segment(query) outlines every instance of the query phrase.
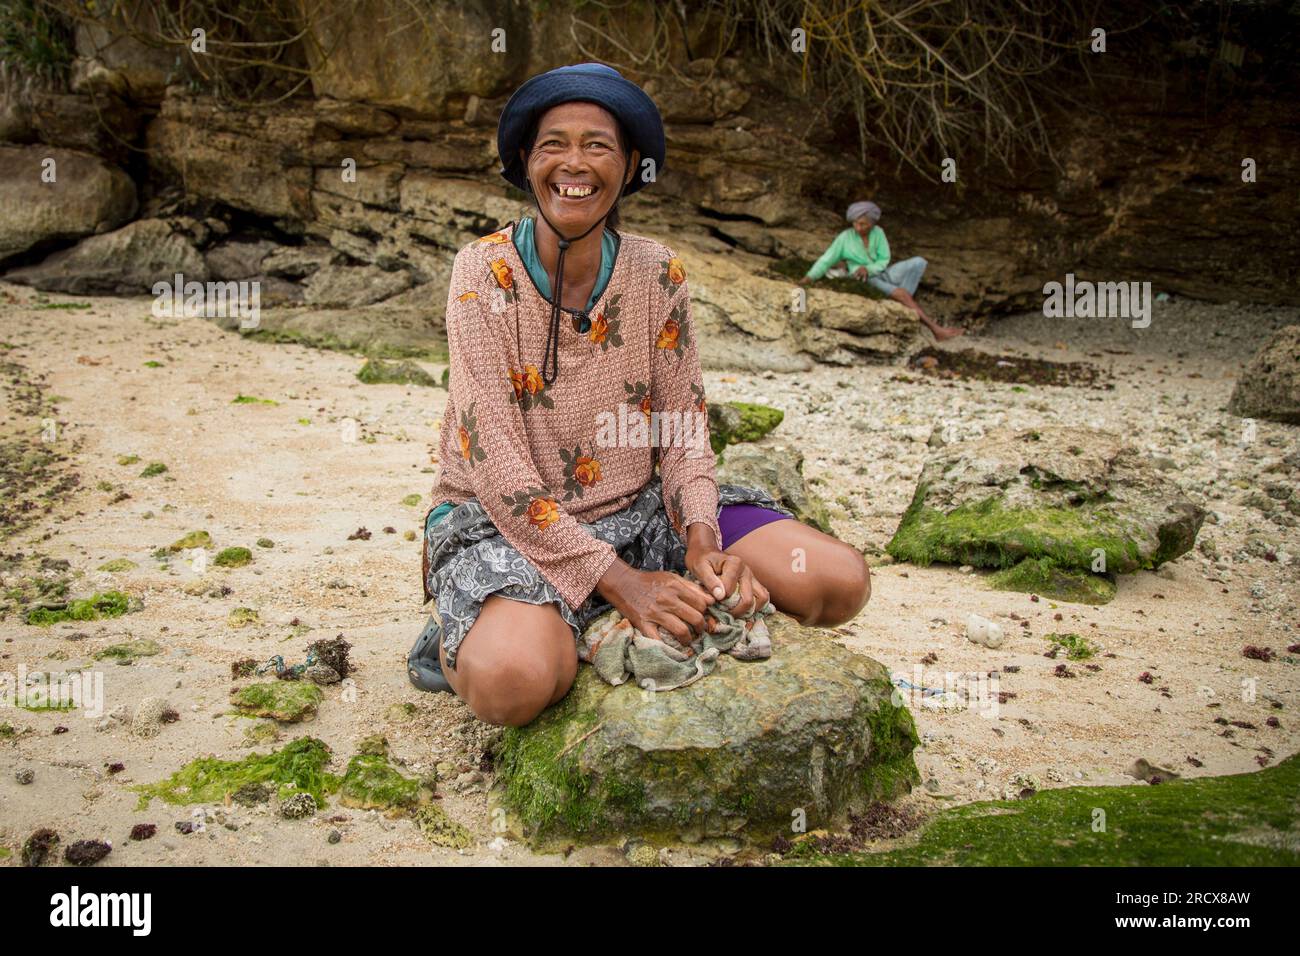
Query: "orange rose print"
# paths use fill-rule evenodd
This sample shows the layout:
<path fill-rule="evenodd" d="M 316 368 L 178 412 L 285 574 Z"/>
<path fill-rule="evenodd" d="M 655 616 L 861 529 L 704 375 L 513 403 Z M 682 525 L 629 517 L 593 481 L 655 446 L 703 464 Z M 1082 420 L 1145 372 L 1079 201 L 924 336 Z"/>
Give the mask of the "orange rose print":
<path fill-rule="evenodd" d="M 595 459 L 589 456 L 579 456 L 576 461 L 574 469 L 574 477 L 576 481 L 586 487 L 590 487 L 602 478 L 600 463 Z"/>
<path fill-rule="evenodd" d="M 675 284 L 679 285 L 685 280 L 686 276 L 684 265 L 679 258 L 674 257 L 667 261 L 667 272 L 669 280 Z"/>
<path fill-rule="evenodd" d="M 665 323 L 659 334 L 655 347 L 662 349 L 676 349 L 678 346 L 678 339 L 680 332 L 680 328 L 679 324 L 675 319 L 669 318 Z"/>
<path fill-rule="evenodd" d="M 467 461 L 471 460 L 472 456 L 472 439 L 470 434 L 466 427 L 462 426 L 457 429 L 462 457 Z"/>
<path fill-rule="evenodd" d="M 512 275 L 512 271 L 506 262 L 504 258 L 492 260 L 490 264 L 492 272 L 495 277 L 498 284 L 502 289 L 511 289 L 513 284 Z"/>
<path fill-rule="evenodd" d="M 645 416 L 647 422 L 651 422 L 652 411 L 651 396 L 647 394 L 642 399 L 639 405 L 639 407 Z"/>
<path fill-rule="evenodd" d="M 555 501 L 548 498 L 533 498 L 528 507 L 527 512 L 530 523 L 539 529 L 545 528 L 559 519 L 559 510 Z"/>
<path fill-rule="evenodd" d="M 470 301 L 478 298 L 478 293 L 472 289 L 457 296 L 457 301 L 461 302 Z"/>
<path fill-rule="evenodd" d="M 496 244 L 504 243 L 509 241 L 509 237 L 501 232 L 495 232 L 479 238 L 477 242 Z"/>
<path fill-rule="evenodd" d="M 508 371 L 509 378 L 514 394 L 515 400 L 518 401 L 523 398 L 525 391 L 523 374 L 512 369 Z"/>
<path fill-rule="evenodd" d="M 594 318 L 591 328 L 588 334 L 589 341 L 595 344 L 602 344 L 605 340 L 608 334 L 609 326 L 606 316 L 602 313 Z"/>
<path fill-rule="evenodd" d="M 525 371 L 523 377 L 525 386 L 529 394 L 535 395 L 541 391 L 545 387 L 543 379 L 536 366 L 530 364 L 525 366 Z"/>

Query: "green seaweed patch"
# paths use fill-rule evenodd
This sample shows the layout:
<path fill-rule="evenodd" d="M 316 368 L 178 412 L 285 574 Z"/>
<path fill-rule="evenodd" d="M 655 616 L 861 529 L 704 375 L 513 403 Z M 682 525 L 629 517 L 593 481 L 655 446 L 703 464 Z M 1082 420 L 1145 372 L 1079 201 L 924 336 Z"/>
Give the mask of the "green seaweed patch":
<path fill-rule="evenodd" d="M 142 657 L 159 655 L 162 651 L 162 647 L 155 641 L 148 639 L 135 639 L 130 641 L 112 645 L 97 652 L 93 655 L 95 660 L 113 660 L 120 664 L 129 664 Z"/>
<path fill-rule="evenodd" d="M 940 812 L 924 827 L 914 844 L 885 852 L 815 853 L 790 862 L 794 864 L 862 866 L 1300 866 L 1300 759 L 1298 754 L 1271 768 L 1238 775 L 1172 780 L 1155 786 L 1081 787 L 1041 791 L 1023 800 L 978 802 Z"/>
<path fill-rule="evenodd" d="M 141 460 L 139 456 L 134 454 L 130 455 L 123 455 L 118 457 L 117 460 L 118 465 L 123 466 L 127 466 L 138 463 Z"/>
<path fill-rule="evenodd" d="M 252 561 L 252 553 L 248 548 L 240 547 L 229 547 L 219 552 L 214 559 L 213 563 L 217 566 L 237 568 L 246 565 Z"/>
<path fill-rule="evenodd" d="M 210 548 L 212 544 L 211 535 L 205 530 L 197 530 L 188 533 L 168 546 L 167 550 L 173 553 L 196 548 Z"/>
<path fill-rule="evenodd" d="M 29 610 L 24 618 L 28 625 L 47 626 L 66 621 L 89 621 L 120 616 L 127 613 L 130 608 L 130 599 L 125 593 L 115 590 L 109 590 L 85 599 L 74 600 L 57 607 L 42 607 Z"/>
<path fill-rule="evenodd" d="M 995 589 L 1037 594 L 1063 602 L 1099 605 L 1109 603 L 1116 595 L 1116 585 L 1112 577 L 1093 574 L 1087 571 L 1060 568 L 1050 557 L 1025 559 L 1013 567 L 999 571 L 989 577 L 989 585 Z"/>
<path fill-rule="evenodd" d="M 274 786 L 282 800 L 296 793 L 309 793 L 319 805 L 324 807 L 327 795 L 338 790 L 339 778 L 325 770 L 331 759 L 330 749 L 322 740 L 304 736 L 266 755 L 255 752 L 240 760 L 234 761 L 207 757 L 193 760 L 164 781 L 129 788 L 141 795 L 136 809 L 146 809 L 154 796 L 170 804 L 221 803 L 244 787 L 262 785 Z"/>
<path fill-rule="evenodd" d="M 430 799 L 428 789 L 419 779 L 405 777 L 391 765 L 385 753 L 366 752 L 352 756 L 340 784 L 340 804 L 351 808 L 384 810 L 391 815 L 400 815 L 412 812 L 416 807 Z"/>
<path fill-rule="evenodd" d="M 1007 569 L 1026 558 L 1050 557 L 1059 568 L 1090 570 L 1097 549 L 1104 551 L 1111 573 L 1126 573 L 1159 565 L 1160 555 L 1144 560 L 1134 537 L 1142 531 L 1105 508 L 1102 502 L 1093 507 L 1065 508 L 1007 508 L 997 494 L 974 504 L 961 506 L 948 513 L 924 506 L 928 485 L 920 484 L 887 550 L 895 559 L 923 566 L 938 562 Z"/>
<path fill-rule="evenodd" d="M 1051 633 L 1046 636 L 1048 641 L 1064 649 L 1069 660 L 1085 660 L 1094 657 L 1098 650 L 1097 646 L 1086 638 L 1076 633 L 1061 634 Z"/>
<path fill-rule="evenodd" d="M 279 403 L 273 400 L 240 394 L 236 398 L 231 401 L 231 404 L 244 405 L 261 405 L 278 406 Z"/>
<path fill-rule="evenodd" d="M 241 606 L 233 609 L 228 615 L 227 622 L 230 627 L 236 628 L 240 628 L 260 622 L 260 613 L 255 609 Z"/>
<path fill-rule="evenodd" d="M 145 467 L 140 473 L 140 477 L 145 478 L 153 477 L 164 473 L 168 471 L 167 467 L 164 463 L 158 462 L 152 462 Z"/>
<path fill-rule="evenodd" d="M 256 540 L 256 546 L 265 549 L 270 549 L 275 547 L 275 544 L 273 540 L 266 537 L 262 537 Z"/>
<path fill-rule="evenodd" d="M 580 758 L 587 743 L 586 734 L 595 727 L 596 713 L 579 709 L 579 693 L 572 692 L 526 728 L 506 728 L 495 759 L 501 804 L 510 810 L 529 834 L 543 840 L 553 832 L 594 836 L 608 830 L 610 818 L 637 817 L 644 814 L 646 795 L 641 781 L 617 779 L 613 774 L 595 778 L 581 769 Z"/>
<path fill-rule="evenodd" d="M 366 384 L 398 384 L 437 387 L 440 382 L 409 359 L 395 362 L 370 357 L 356 374 L 358 380 Z"/>
<path fill-rule="evenodd" d="M 160 362 L 156 360 L 150 360 L 143 363 L 144 367 L 153 368 L 159 368 L 164 367 L 164 363 Z"/>
<path fill-rule="evenodd" d="M 720 453 L 729 444 L 757 441 L 777 427 L 784 419 L 784 411 L 762 404 L 732 401 L 722 406 L 714 406 L 719 410 L 710 417 L 710 443 L 715 453 Z M 728 428 L 728 416 L 722 413 L 724 408 L 732 409 L 739 414 Z"/>
<path fill-rule="evenodd" d="M 108 561 L 100 565 L 97 570 L 102 572 L 115 573 L 125 572 L 136 569 L 139 566 L 134 562 L 125 558 L 116 558 Z"/>
<path fill-rule="evenodd" d="M 450 818 L 440 805 L 431 802 L 416 807 L 412 814 L 413 820 L 420 831 L 431 844 L 441 847 L 459 849 L 466 849 L 473 845 L 474 837 L 465 827 Z"/>
<path fill-rule="evenodd" d="M 424 498 L 421 494 L 412 493 L 404 497 L 401 502 L 404 506 L 411 507 L 417 507 L 423 502 Z"/>
<path fill-rule="evenodd" d="M 240 714 L 251 717 L 265 717 L 288 723 L 300 722 L 313 719 L 324 696 L 319 687 L 309 682 L 277 680 L 249 685 L 231 692 L 232 702 Z"/>

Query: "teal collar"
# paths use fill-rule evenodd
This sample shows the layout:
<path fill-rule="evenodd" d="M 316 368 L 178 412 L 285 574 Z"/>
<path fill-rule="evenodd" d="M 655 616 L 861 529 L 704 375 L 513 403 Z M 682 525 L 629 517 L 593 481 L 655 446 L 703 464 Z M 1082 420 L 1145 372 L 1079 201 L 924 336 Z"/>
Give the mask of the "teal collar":
<path fill-rule="evenodd" d="M 549 277 L 536 251 L 534 224 L 532 218 L 522 217 L 513 230 L 513 243 L 536 289 L 546 301 L 551 302 L 551 290 Z M 601 264 L 596 281 L 585 310 L 590 312 L 602 296 L 612 274 L 620 242 L 618 234 L 607 228 L 603 231 Z"/>

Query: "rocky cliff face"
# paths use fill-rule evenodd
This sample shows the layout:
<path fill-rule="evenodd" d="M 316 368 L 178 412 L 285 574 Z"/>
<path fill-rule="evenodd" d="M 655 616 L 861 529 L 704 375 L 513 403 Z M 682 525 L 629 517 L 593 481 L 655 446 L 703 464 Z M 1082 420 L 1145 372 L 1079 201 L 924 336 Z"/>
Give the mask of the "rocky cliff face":
<path fill-rule="evenodd" d="M 625 228 L 662 239 L 690 261 L 701 326 L 716 335 L 708 363 L 796 369 L 815 361 L 890 360 L 917 347 L 915 324 L 900 306 L 814 289 L 804 311 L 795 310 L 791 282 L 771 270 L 778 260 L 815 258 L 843 225 L 842 206 L 868 194 L 880 204 L 896 258 L 920 254 L 931 262 L 921 297 L 937 317 L 972 322 L 1041 303 L 1043 284 L 1071 272 L 1084 279 L 1152 281 L 1157 290 L 1210 299 L 1289 303 L 1300 301 L 1300 242 L 1288 219 L 1300 151 L 1295 102 L 1245 103 L 1212 116 L 1173 104 L 1155 110 L 1149 97 L 1111 95 L 1108 110 L 1061 112 L 1054 118 L 1056 164 L 1028 159 L 1015 176 L 960 159 L 957 183 L 928 183 L 896 173 L 882 150 L 865 166 L 832 124 L 811 118 L 789 75 L 741 52 L 691 59 L 688 50 L 719 50 L 718 24 L 701 15 L 668 42 L 669 68 L 636 76 L 660 103 L 669 134 L 668 166 L 655 188 L 625 204 Z M 68 89 L 19 93 L 9 84 L 0 111 L 8 200 L 0 211 L 0 266 L 32 266 L 41 254 L 129 219 L 122 170 L 136 183 L 144 217 L 181 213 L 212 221 L 206 255 L 232 239 L 257 238 L 327 247 L 347 264 L 406 274 L 394 288 L 429 282 L 428 302 L 439 302 L 454 250 L 527 208 L 496 174 L 494 123 L 511 90 L 534 72 L 601 53 L 599 30 L 581 13 L 484 0 L 470 5 L 434 2 L 417 22 L 397 0 L 363 0 L 305 22 L 300 57 L 312 72 L 300 94 L 269 106 L 233 106 L 198 91 L 176 56 L 91 26 L 79 27 Z M 52 197 L 39 180 L 39 164 L 52 147 L 72 149 L 101 181 L 90 199 Z M 653 10 L 635 5 L 624 14 L 655 30 Z M 504 31 L 505 50 L 487 54 L 485 40 L 495 29 Z M 1240 181 L 1245 158 L 1258 164 L 1257 182 Z"/>

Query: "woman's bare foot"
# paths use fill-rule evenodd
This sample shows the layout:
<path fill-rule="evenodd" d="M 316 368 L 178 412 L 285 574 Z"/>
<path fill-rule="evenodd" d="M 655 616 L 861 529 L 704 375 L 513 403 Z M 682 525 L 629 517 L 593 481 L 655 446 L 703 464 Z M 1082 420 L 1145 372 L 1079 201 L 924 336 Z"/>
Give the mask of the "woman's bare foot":
<path fill-rule="evenodd" d="M 966 330 L 959 327 L 934 326 L 931 330 L 937 340 L 942 341 L 960 336 L 964 334 Z"/>

